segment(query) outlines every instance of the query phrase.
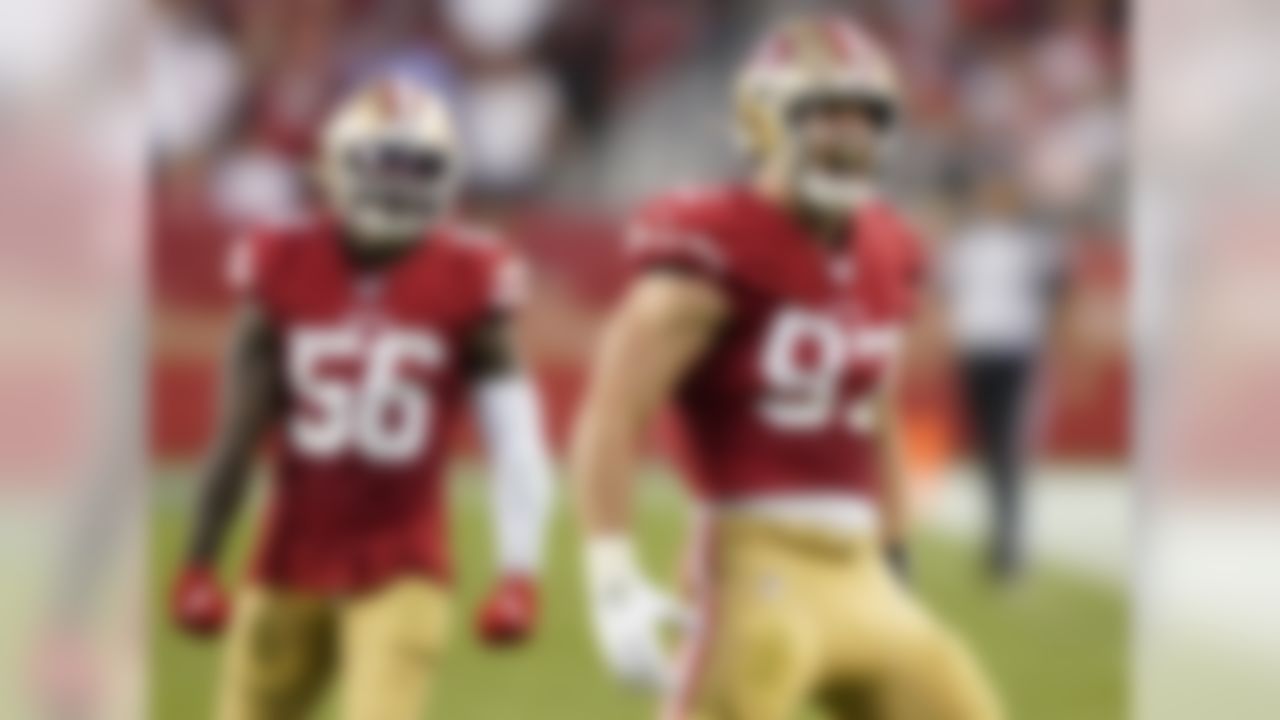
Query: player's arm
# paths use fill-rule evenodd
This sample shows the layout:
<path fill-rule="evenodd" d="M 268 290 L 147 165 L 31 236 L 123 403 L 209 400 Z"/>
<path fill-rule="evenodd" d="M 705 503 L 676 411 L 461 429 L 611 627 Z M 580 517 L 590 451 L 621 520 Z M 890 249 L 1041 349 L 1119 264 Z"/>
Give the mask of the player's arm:
<path fill-rule="evenodd" d="M 667 681 L 667 665 L 660 638 L 662 625 L 673 620 L 674 605 L 644 579 L 629 538 L 633 477 L 643 435 L 651 419 L 695 361 L 705 352 L 727 314 L 727 302 L 718 286 L 700 276 L 672 271 L 651 273 L 633 286 L 605 330 L 571 445 L 570 474 L 586 539 L 586 568 L 597 641 L 614 672 L 625 681 L 644 688 L 660 687 Z"/>
<path fill-rule="evenodd" d="M 891 372 L 875 396 L 877 424 L 877 452 L 882 486 L 880 490 L 881 518 L 881 533 L 887 559 L 900 577 L 906 578 L 909 573 L 908 545 L 911 523 L 911 486 L 905 458 L 897 389 L 897 372 Z"/>
<path fill-rule="evenodd" d="M 910 231 L 904 238 L 904 274 L 910 295 L 901 311 L 900 346 L 893 356 L 876 393 L 876 457 L 881 483 L 879 498 L 881 514 L 881 539 L 886 559 L 900 579 L 910 579 L 909 545 L 911 530 L 911 486 L 900 407 L 902 377 L 922 358 L 938 350 L 932 341 L 941 334 L 937 332 L 938 312 L 942 306 L 941 293 L 946 284 L 941 267 L 930 262 L 921 237 Z"/>
<path fill-rule="evenodd" d="M 939 269 L 928 261 L 921 239 L 912 233 L 906 237 L 905 275 L 912 294 L 911 301 L 903 308 L 901 344 L 891 361 L 874 399 L 877 419 L 876 446 L 880 483 L 881 540 L 887 560 L 900 578 L 907 580 L 910 575 L 909 542 L 913 517 L 913 496 L 903 434 L 904 428 L 900 411 L 900 390 L 903 377 L 917 359 L 937 351 L 930 339 L 938 335 L 936 323 L 941 302 L 939 292 L 945 283 L 937 274 Z"/>
<path fill-rule="evenodd" d="M 194 633 L 217 632 L 224 619 L 227 605 L 216 580 L 215 566 L 229 528 L 242 504 L 249 480 L 250 466 L 255 449 L 280 408 L 280 384 L 278 373 L 276 334 L 263 312 L 252 303 L 240 310 L 236 320 L 225 366 L 220 410 L 213 447 L 201 471 L 195 521 L 188 545 L 185 568 L 174 591 L 174 612 L 180 624 Z"/>
<path fill-rule="evenodd" d="M 481 323 L 468 341 L 467 356 L 475 414 L 491 467 L 489 500 L 500 581 L 480 609 L 476 628 L 483 639 L 494 645 L 511 644 L 525 639 L 533 630 L 537 615 L 537 583 L 554 496 L 552 464 L 545 443 L 541 413 L 535 388 L 523 371 L 512 335 L 511 321 L 506 313 L 496 313 Z"/>

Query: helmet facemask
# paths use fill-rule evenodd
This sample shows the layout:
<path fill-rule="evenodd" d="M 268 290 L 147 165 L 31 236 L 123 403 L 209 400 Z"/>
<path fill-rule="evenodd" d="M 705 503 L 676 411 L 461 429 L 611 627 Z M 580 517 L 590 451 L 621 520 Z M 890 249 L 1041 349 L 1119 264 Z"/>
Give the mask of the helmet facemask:
<path fill-rule="evenodd" d="M 419 238 L 434 220 L 446 211 L 456 195 L 456 171 L 453 160 L 443 149 L 392 140 L 373 139 L 369 142 L 352 145 L 336 160 L 344 165 L 339 174 L 342 179 L 335 183 L 333 200 L 356 241 L 368 245 L 387 245 L 411 242 Z"/>
<path fill-rule="evenodd" d="M 850 91 L 824 90 L 798 96 L 783 112 L 787 130 L 782 156 L 787 185 L 800 203 L 821 213 L 844 214 L 856 210 L 875 197 L 886 137 L 893 122 L 894 109 L 880 98 Z"/>

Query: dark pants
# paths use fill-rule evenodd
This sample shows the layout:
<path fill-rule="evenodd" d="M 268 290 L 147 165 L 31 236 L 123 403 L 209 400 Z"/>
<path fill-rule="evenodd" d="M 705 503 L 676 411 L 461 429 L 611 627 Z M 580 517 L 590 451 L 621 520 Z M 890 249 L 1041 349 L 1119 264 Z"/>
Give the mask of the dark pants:
<path fill-rule="evenodd" d="M 997 578 L 1007 579 L 1016 576 L 1023 563 L 1023 503 L 1025 411 L 1035 365 L 1034 355 L 1027 353 L 975 353 L 962 357 L 961 371 L 967 406 L 968 423 L 987 483 L 991 504 L 992 529 L 989 540 L 989 567 Z"/>

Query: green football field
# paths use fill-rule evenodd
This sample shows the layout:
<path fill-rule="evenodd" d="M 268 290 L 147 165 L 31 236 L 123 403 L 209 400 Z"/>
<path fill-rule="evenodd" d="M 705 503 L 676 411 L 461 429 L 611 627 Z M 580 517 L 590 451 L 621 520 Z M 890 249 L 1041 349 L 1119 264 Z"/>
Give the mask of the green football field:
<path fill-rule="evenodd" d="M 982 582 L 976 548 L 926 531 L 916 540 L 916 586 L 932 607 L 966 635 L 993 675 L 1014 720 L 1120 720 L 1126 716 L 1127 616 L 1124 595 L 1116 588 L 1053 566 L 1041 566 L 1017 592 L 997 592 Z M 489 529 L 479 484 L 462 472 L 453 492 L 454 550 L 457 556 L 457 610 L 451 648 L 438 681 L 430 717 L 445 720 L 629 720 L 653 717 L 651 704 L 612 683 L 596 661 L 585 626 L 574 530 L 562 506 L 546 573 L 544 624 L 534 645 L 519 650 L 494 653 L 478 645 L 471 636 L 471 611 L 490 579 Z M 184 473 L 172 472 L 159 479 L 151 516 L 153 625 L 151 636 L 151 717 L 160 720 L 198 720 L 209 717 L 217 654 L 217 644 L 189 640 L 175 632 L 164 617 L 166 582 L 179 557 L 191 498 Z M 672 579 L 688 516 L 679 494 L 657 473 L 646 481 L 637 519 L 650 568 Z M 234 542 L 238 559 L 248 542 L 246 522 Z M 230 557 L 223 574 L 232 577 Z"/>

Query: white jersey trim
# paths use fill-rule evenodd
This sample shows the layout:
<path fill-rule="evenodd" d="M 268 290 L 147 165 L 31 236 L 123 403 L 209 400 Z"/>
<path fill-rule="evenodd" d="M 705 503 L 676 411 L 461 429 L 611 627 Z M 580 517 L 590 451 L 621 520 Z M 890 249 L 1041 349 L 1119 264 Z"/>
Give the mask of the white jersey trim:
<path fill-rule="evenodd" d="M 823 492 L 776 493 L 713 503 L 710 507 L 711 512 L 725 516 L 742 517 L 784 525 L 822 531 L 846 537 L 864 537 L 877 534 L 880 527 L 880 511 L 873 501 L 845 493 Z"/>

